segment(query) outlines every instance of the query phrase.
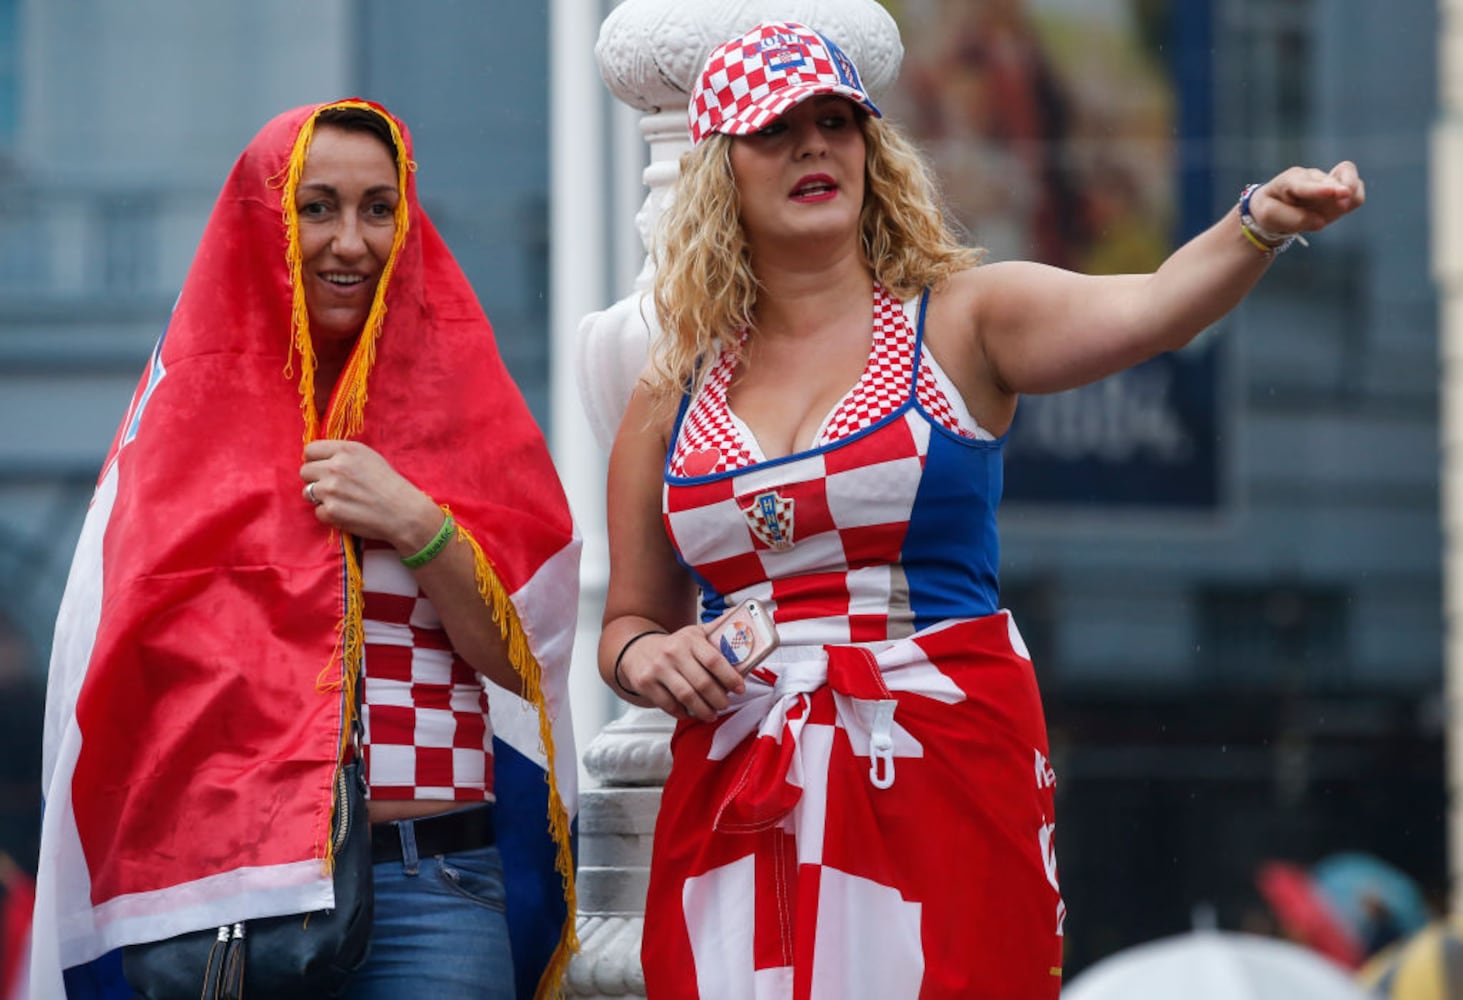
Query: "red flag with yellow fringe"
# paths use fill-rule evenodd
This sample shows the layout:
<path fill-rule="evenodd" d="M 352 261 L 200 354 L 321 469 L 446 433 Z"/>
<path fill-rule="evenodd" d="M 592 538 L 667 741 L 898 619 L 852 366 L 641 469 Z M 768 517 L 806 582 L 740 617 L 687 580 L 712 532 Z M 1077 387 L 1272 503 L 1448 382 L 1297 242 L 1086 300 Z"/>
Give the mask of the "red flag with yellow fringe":
<path fill-rule="evenodd" d="M 479 591 L 505 635 L 524 695 L 489 686 L 498 800 L 513 818 L 501 842 L 521 995 L 555 993 L 575 942 L 571 830 L 577 796 L 566 679 L 577 608 L 578 538 L 541 434 L 498 355 L 491 329 L 468 283 L 418 202 L 407 130 L 387 114 L 402 153 L 396 239 L 368 321 L 324 415 L 313 404 L 314 362 L 300 287 L 293 195 L 317 113 L 352 101 L 290 110 L 266 125 L 240 157 L 217 201 L 170 321 L 113 444 L 79 543 L 57 624 L 48 697 L 43 779 L 46 802 L 32 958 L 32 995 L 62 996 L 63 969 L 89 962 L 118 946 L 245 919 L 324 908 L 332 903 L 327 854 L 332 780 L 344 745 L 361 642 L 361 574 L 351 539 L 322 526 L 299 494 L 302 443 L 317 437 L 352 438 L 378 450 L 398 472 L 453 512 L 476 557 Z"/>

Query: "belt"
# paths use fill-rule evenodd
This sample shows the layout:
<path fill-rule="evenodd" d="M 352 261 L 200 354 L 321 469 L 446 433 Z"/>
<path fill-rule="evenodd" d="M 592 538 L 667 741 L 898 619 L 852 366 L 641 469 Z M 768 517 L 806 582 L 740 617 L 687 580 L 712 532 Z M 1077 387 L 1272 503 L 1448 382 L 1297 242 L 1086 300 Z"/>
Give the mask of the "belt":
<path fill-rule="evenodd" d="M 415 840 L 418 857 L 428 857 L 476 849 L 494 845 L 496 840 L 493 807 L 487 803 L 479 806 L 413 819 L 373 824 L 371 830 L 373 863 L 403 860 L 402 827 L 409 827 Z"/>

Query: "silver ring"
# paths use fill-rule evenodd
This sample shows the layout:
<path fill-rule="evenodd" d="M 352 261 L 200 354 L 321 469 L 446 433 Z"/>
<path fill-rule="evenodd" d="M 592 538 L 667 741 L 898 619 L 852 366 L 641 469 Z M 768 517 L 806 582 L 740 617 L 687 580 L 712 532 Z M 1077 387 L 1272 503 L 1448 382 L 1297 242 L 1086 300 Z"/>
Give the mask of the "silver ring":
<path fill-rule="evenodd" d="M 315 495 L 315 489 L 316 483 L 312 481 L 305 488 L 305 496 L 313 505 L 319 505 L 323 502 Z"/>

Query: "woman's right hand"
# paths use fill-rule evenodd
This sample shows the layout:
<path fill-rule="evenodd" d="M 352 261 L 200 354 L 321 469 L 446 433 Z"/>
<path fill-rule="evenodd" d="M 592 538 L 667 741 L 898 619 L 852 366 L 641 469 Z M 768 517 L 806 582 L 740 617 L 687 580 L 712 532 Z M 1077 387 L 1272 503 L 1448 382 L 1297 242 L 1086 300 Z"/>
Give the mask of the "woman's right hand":
<path fill-rule="evenodd" d="M 671 543 L 661 511 L 663 472 L 674 413 L 658 409 L 642 384 L 632 394 L 608 463 L 607 515 L 610 571 L 597 660 L 602 679 L 621 698 L 644 707 L 656 707 L 679 719 L 693 717 L 710 722 L 729 702 L 729 693 L 743 690 L 744 682 L 707 637 L 706 629 L 697 621 L 697 588 Z"/>
<path fill-rule="evenodd" d="M 617 686 L 626 694 L 631 694 L 679 719 L 691 717 L 710 722 L 729 706 L 731 695 L 745 691 L 745 681 L 708 638 L 709 629 L 699 624 L 693 624 L 668 633 L 657 631 L 635 637 L 646 630 L 625 628 L 616 676 Z"/>

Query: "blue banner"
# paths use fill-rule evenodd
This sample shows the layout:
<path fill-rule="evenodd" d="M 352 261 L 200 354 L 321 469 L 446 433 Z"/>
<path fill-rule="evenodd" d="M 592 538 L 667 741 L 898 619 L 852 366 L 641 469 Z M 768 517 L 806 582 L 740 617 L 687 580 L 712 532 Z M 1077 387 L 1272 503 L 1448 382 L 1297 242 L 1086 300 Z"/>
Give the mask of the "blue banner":
<path fill-rule="evenodd" d="M 1049 396 L 1022 397 L 1006 451 L 1005 498 L 1010 502 L 1176 508 L 1201 512 L 1218 507 L 1222 498 L 1221 409 L 1218 399 L 1220 343 L 1213 340 L 1182 352 L 1162 355 L 1144 364 L 1077 390 Z"/>

